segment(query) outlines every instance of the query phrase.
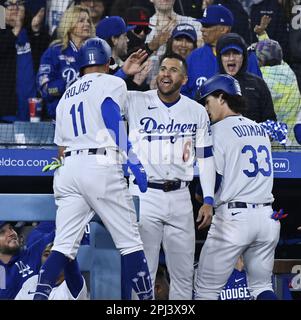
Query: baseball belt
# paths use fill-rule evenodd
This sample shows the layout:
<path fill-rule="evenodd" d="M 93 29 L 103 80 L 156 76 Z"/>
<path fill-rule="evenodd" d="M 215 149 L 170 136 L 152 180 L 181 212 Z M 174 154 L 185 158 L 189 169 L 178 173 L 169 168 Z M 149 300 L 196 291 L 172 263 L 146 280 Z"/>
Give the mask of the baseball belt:
<path fill-rule="evenodd" d="M 165 192 L 174 191 L 184 187 L 186 187 L 190 184 L 189 183 L 188 181 L 182 181 L 178 180 L 174 181 L 170 180 L 172 181 L 166 181 L 161 183 L 149 182 L 147 184 L 149 188 L 157 189 L 161 190 Z M 135 180 L 134 179 L 134 184 L 137 184 Z"/>
<path fill-rule="evenodd" d="M 228 209 L 241 208 L 247 208 L 249 204 L 250 205 L 254 207 L 253 208 L 259 205 L 265 206 L 269 206 L 273 204 L 269 203 L 257 204 L 253 204 L 249 203 L 250 204 L 243 202 L 231 202 L 229 203 L 228 204 Z"/>
<path fill-rule="evenodd" d="M 106 152 L 106 148 L 90 148 L 92 149 L 87 149 L 77 150 L 65 152 L 65 157 L 68 157 L 72 155 L 86 154 L 87 155 L 106 155 L 107 151 Z"/>

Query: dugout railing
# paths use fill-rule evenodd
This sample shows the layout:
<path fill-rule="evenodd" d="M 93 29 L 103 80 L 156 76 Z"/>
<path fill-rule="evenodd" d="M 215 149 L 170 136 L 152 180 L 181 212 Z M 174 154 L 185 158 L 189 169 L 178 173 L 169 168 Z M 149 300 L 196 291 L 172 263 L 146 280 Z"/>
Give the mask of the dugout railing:
<path fill-rule="evenodd" d="M 99 219 L 95 216 L 90 223 L 90 245 L 81 245 L 78 254 L 78 259 L 81 271 L 88 274 L 88 284 L 90 291 L 90 298 L 94 300 L 96 299 L 105 300 L 121 299 L 121 280 L 120 253 L 116 248 L 110 235 L 101 223 Z M 53 194 L 0 194 L 0 220 L 9 221 L 48 221 L 55 220 L 56 208 Z"/>

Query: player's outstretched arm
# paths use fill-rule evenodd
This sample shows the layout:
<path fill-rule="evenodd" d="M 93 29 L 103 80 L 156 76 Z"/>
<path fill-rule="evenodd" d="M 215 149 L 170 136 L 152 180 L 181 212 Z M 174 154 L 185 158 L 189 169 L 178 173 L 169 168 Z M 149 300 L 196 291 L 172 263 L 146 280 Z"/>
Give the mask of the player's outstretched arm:
<path fill-rule="evenodd" d="M 117 103 L 116 103 L 110 98 L 106 98 L 102 104 L 101 107 L 102 116 L 104 120 L 106 126 L 112 137 L 121 150 L 125 151 L 128 157 L 127 163 L 130 169 L 136 178 L 136 182 L 141 192 L 146 192 L 147 188 L 147 177 L 143 166 L 137 156 L 133 151 L 131 142 L 129 140 L 127 135 L 125 126 L 120 113 L 120 109 Z"/>
<path fill-rule="evenodd" d="M 140 72 L 141 72 L 144 67 L 144 61 L 147 59 L 148 55 L 146 51 L 141 49 L 137 50 L 139 51 L 136 51 L 129 56 L 124 63 L 122 67 L 123 72 L 128 76 L 132 76 Z"/>

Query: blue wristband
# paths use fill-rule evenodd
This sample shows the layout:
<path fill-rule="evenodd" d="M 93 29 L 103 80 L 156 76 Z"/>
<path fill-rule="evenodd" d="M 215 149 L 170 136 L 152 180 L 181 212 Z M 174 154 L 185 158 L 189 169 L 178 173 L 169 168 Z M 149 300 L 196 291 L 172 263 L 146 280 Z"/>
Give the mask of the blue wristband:
<path fill-rule="evenodd" d="M 129 77 L 128 76 L 121 67 L 114 75 L 115 76 L 116 76 L 124 80 L 125 80 Z"/>
<path fill-rule="evenodd" d="M 205 197 L 204 200 L 204 204 L 207 204 L 213 206 L 214 201 L 213 197 Z"/>

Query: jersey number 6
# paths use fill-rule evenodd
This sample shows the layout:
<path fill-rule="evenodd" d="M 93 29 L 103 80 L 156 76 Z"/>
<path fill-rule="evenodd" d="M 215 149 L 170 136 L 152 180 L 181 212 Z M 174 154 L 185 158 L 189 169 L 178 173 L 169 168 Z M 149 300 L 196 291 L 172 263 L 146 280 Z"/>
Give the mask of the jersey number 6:
<path fill-rule="evenodd" d="M 251 177 L 255 177 L 258 173 L 259 172 L 264 176 L 270 176 L 272 171 L 271 162 L 271 157 L 269 151 L 266 146 L 262 145 L 258 145 L 257 152 L 256 150 L 253 146 L 249 145 L 245 145 L 241 152 L 244 154 L 244 153 L 251 152 L 251 157 L 249 158 L 249 162 L 254 166 L 254 170 L 252 171 L 247 170 L 243 170 L 243 172 L 246 176 Z M 266 155 L 265 160 L 266 165 L 267 163 L 268 169 L 266 170 L 263 168 L 259 168 L 258 159 L 258 154 L 262 153 L 263 151 Z"/>

